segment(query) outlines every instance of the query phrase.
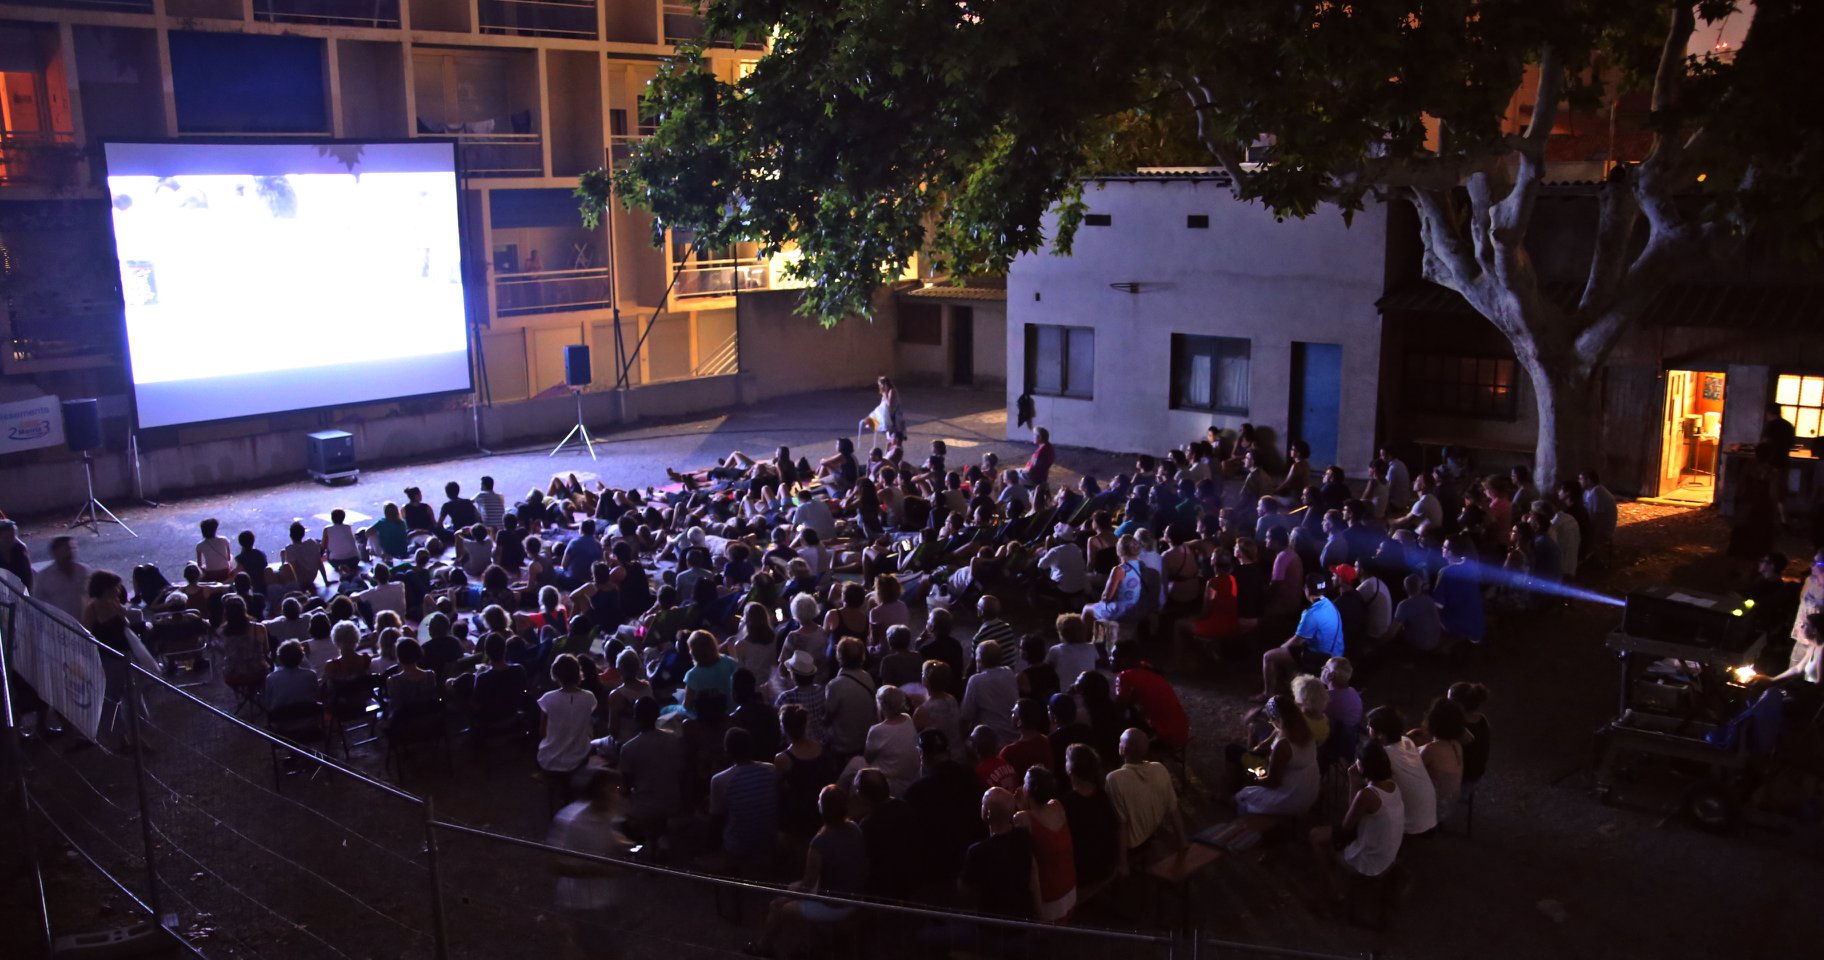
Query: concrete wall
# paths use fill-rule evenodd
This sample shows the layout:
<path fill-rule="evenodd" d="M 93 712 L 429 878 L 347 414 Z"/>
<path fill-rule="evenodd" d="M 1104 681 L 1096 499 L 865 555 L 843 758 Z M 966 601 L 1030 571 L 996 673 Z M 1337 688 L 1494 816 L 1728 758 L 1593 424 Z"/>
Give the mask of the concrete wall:
<path fill-rule="evenodd" d="M 869 385 L 880 375 L 896 375 L 893 335 L 895 330 L 894 297 L 886 290 L 876 296 L 873 318 L 850 318 L 826 329 L 815 319 L 793 313 L 799 294 L 793 290 L 742 293 L 737 302 L 737 332 L 740 348 L 740 402 L 751 403 L 776 396 Z"/>
<path fill-rule="evenodd" d="M 1090 326 L 1097 331 L 1092 400 L 1034 396 L 1038 424 L 1049 427 L 1055 442 L 1107 450 L 1156 452 L 1200 437 L 1212 423 L 1233 429 L 1245 421 L 1269 427 L 1283 437 L 1289 413 L 1292 344 L 1297 341 L 1341 344 L 1343 385 L 1338 425 L 1338 462 L 1354 476 L 1365 472 L 1375 439 L 1381 325 L 1375 303 L 1383 291 L 1387 210 L 1377 204 L 1357 214 L 1350 228 L 1333 209 L 1280 224 L 1260 205 L 1238 202 L 1220 181 L 1138 180 L 1091 185 L 1084 196 L 1092 213 L 1111 215 L 1111 225 L 1082 227 L 1069 258 L 1042 251 L 1017 258 L 1009 275 L 1006 344 L 1009 410 L 1024 390 L 1026 324 Z M 1173 333 L 1248 338 L 1251 342 L 1250 397 L 1245 416 L 1171 409 L 1171 339 Z M 1187 215 L 1208 215 L 1209 229 L 1187 228 Z M 1009 437 L 1024 436 L 1009 416 Z M 1138 293 L 1110 286 L 1138 282 Z"/>
<path fill-rule="evenodd" d="M 1003 301 L 959 301 L 952 303 L 932 303 L 940 312 L 941 343 L 934 344 L 895 342 L 897 374 L 908 383 L 952 386 L 952 360 L 954 349 L 954 311 L 960 308 L 971 309 L 973 317 L 973 387 L 995 390 L 1004 386 L 1007 378 L 1007 311 Z"/>
<path fill-rule="evenodd" d="M 357 463 L 369 467 L 476 449 L 478 426 L 481 447 L 495 449 L 547 442 L 554 446 L 576 422 L 576 403 L 568 394 L 482 408 L 478 412 L 463 403 L 424 413 L 396 413 L 364 419 L 351 417 L 325 424 L 354 434 Z M 306 475 L 305 435 L 319 426 L 232 435 L 236 423 L 189 429 L 180 442 L 140 450 L 142 495 L 154 499 L 201 491 L 294 480 Z M 648 419 L 669 419 L 737 405 L 740 377 L 729 375 L 636 387 L 622 397 L 610 390 L 583 394 L 583 415 L 592 432 L 605 435 L 616 425 Z M 82 481 L 81 460 L 72 454 L 40 451 L 0 464 L 0 508 L 15 517 L 77 509 Z M 121 442 L 95 456 L 96 495 L 108 503 L 132 496 L 129 458 Z M 210 439 L 208 430 L 222 434 Z"/>

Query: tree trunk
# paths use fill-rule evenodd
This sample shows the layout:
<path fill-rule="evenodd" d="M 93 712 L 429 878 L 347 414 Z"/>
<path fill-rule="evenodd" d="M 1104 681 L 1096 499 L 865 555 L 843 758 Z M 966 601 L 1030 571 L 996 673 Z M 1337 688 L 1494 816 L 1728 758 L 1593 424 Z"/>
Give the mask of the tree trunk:
<path fill-rule="evenodd" d="M 1529 360 L 1522 351 L 1522 365 L 1528 372 L 1535 395 L 1538 421 L 1534 474 L 1536 484 L 1547 498 L 1558 480 L 1575 479 L 1577 471 L 1593 467 L 1599 469 L 1601 409 L 1594 370 L 1591 366 L 1574 361 L 1556 362 L 1542 360 L 1536 356 Z"/>

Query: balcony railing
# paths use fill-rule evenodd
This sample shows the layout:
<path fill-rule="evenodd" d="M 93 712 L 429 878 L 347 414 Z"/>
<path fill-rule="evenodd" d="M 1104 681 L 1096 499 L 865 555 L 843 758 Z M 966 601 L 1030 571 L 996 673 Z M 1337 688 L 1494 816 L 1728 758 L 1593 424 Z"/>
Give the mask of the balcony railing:
<path fill-rule="evenodd" d="M 489 34 L 596 39 L 598 26 L 596 3 L 592 0 L 479 0 L 479 16 L 482 32 Z"/>
<path fill-rule="evenodd" d="M 76 144 L 73 133 L 65 131 L 36 131 L 28 132 L 0 131 L 0 183 L 63 186 L 75 185 L 80 175 L 81 148 Z"/>
<path fill-rule="evenodd" d="M 698 3 L 675 0 L 666 0 L 662 7 L 664 43 L 674 45 L 684 42 L 702 40 L 705 35 L 703 19 Z M 732 41 L 726 38 L 710 39 L 709 44 L 713 46 L 734 47 Z M 757 39 L 751 39 L 741 47 L 747 49 L 759 49 L 763 44 Z"/>
<path fill-rule="evenodd" d="M 305 23 L 374 28 L 395 28 L 401 25 L 400 0 L 255 0 L 254 17 L 256 21 L 279 23 Z"/>
<path fill-rule="evenodd" d="M 456 134 L 461 150 L 465 176 L 474 177 L 539 177 L 545 175 L 541 136 L 535 133 L 527 134 L 506 133 L 488 134 L 464 134 Z"/>
<path fill-rule="evenodd" d="M 154 0 L 16 0 L 23 5 L 62 9 L 150 14 L 154 12 Z"/>
<path fill-rule="evenodd" d="M 690 262 L 682 266 L 673 292 L 680 299 L 727 296 L 741 290 L 758 290 L 769 288 L 769 272 L 767 262 L 762 260 L 709 260 Z"/>
<path fill-rule="evenodd" d="M 609 269 L 603 268 L 549 271 L 517 274 L 499 274 L 494 277 L 495 314 L 500 317 L 597 309 L 609 306 L 613 302 Z"/>
<path fill-rule="evenodd" d="M 609 151 L 613 167 L 617 169 L 624 168 L 638 149 L 638 144 L 647 138 L 657 128 L 647 125 L 641 125 L 639 133 L 614 135 L 609 136 Z"/>

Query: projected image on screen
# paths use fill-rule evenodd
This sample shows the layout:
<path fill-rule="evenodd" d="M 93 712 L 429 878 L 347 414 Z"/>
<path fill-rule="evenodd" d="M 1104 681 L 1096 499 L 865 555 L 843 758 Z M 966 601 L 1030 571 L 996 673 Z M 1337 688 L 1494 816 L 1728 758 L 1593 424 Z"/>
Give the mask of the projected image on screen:
<path fill-rule="evenodd" d="M 108 144 L 108 176 L 139 425 L 155 427 L 470 389 L 454 156 L 449 144 Z"/>

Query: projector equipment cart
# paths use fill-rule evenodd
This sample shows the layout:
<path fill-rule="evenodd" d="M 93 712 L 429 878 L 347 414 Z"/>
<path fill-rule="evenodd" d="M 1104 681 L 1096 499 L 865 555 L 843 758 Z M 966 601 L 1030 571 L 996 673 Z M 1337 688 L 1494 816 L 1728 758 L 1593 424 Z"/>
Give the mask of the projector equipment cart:
<path fill-rule="evenodd" d="M 1739 598 L 1656 586 L 1629 596 L 1622 625 L 1608 636 L 1605 644 L 1617 655 L 1621 670 L 1619 714 L 1596 732 L 1594 783 L 1598 799 L 1610 803 L 1630 770 L 1645 759 L 1673 773 L 1702 772 L 1687 788 L 1682 805 L 1702 825 L 1715 828 L 1733 827 L 1742 815 L 1734 788 L 1750 760 L 1741 743 L 1726 748 L 1710 742 L 1708 734 L 1737 714 L 1747 697 L 1732 671 L 1753 665 L 1765 642 L 1765 635 L 1754 629 Z"/>
<path fill-rule="evenodd" d="M 85 450 L 82 454 L 87 494 L 87 500 L 69 527 L 85 526 L 99 536 L 99 523 L 106 522 L 116 524 L 137 539 L 137 534 L 121 521 L 103 504 L 95 497 L 93 479 L 93 457 Z"/>
<path fill-rule="evenodd" d="M 554 456 L 565 448 L 573 439 L 580 438 L 583 445 L 593 460 L 598 459 L 593 443 L 585 425 L 580 390 L 572 386 L 572 392 L 575 399 L 577 416 L 577 422 L 548 456 Z"/>

